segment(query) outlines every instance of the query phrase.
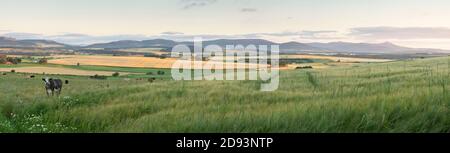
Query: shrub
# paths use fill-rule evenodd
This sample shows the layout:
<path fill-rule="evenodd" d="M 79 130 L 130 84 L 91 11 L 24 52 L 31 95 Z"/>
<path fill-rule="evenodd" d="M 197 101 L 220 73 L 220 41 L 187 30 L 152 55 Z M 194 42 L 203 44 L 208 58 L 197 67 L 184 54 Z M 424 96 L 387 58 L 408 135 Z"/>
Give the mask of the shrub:
<path fill-rule="evenodd" d="M 158 71 L 157 74 L 160 75 L 164 75 L 166 73 L 163 71 Z"/>
<path fill-rule="evenodd" d="M 112 74 L 113 77 L 117 77 L 121 74 L 118 72 L 116 72 Z"/>
<path fill-rule="evenodd" d="M 145 52 L 144 57 L 159 57 L 159 55 L 152 53 L 146 53 Z"/>
<path fill-rule="evenodd" d="M 152 82 L 156 80 L 156 78 L 148 78 L 148 82 L 152 83 Z"/>
<path fill-rule="evenodd" d="M 41 64 L 47 64 L 48 60 L 47 58 L 42 58 L 40 59 L 39 59 L 38 63 Z"/>
<path fill-rule="evenodd" d="M 11 71 L 11 73 L 15 73 L 16 72 L 13 68 Z"/>
<path fill-rule="evenodd" d="M 22 59 L 21 61 L 21 58 L 9 57 L 7 57 L 6 60 L 6 62 L 9 62 L 13 64 L 17 64 L 21 63 Z"/>
<path fill-rule="evenodd" d="M 98 75 L 97 74 L 93 76 L 90 76 L 91 79 L 97 79 L 101 80 L 105 80 L 108 78 L 106 76 Z"/>
<path fill-rule="evenodd" d="M 5 58 L 0 58 L 0 64 L 5 64 L 7 61 Z"/>
<path fill-rule="evenodd" d="M 296 69 L 312 69 L 314 67 L 310 66 L 297 66 Z"/>

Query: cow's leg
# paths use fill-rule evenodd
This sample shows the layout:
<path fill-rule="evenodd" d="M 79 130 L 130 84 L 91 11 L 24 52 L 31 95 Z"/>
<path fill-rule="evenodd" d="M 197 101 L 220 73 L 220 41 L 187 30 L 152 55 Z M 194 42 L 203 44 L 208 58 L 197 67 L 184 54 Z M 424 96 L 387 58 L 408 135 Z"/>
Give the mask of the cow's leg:
<path fill-rule="evenodd" d="M 46 89 L 46 93 L 49 98 L 51 91 L 50 89 Z"/>
<path fill-rule="evenodd" d="M 60 93 L 61 93 L 61 89 L 56 89 L 56 91 L 55 91 L 58 97 L 59 97 Z"/>

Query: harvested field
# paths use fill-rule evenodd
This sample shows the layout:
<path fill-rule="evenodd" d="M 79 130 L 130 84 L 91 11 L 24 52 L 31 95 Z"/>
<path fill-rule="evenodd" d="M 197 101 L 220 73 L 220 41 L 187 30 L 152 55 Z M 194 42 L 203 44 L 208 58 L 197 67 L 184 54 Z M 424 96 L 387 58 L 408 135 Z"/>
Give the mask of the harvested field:
<path fill-rule="evenodd" d="M 149 68 L 172 68 L 172 65 L 179 59 L 173 58 L 167 58 L 163 59 L 151 57 L 143 57 L 123 56 L 117 57 L 119 56 L 88 56 L 74 55 L 70 56 L 69 54 L 64 56 L 60 56 L 56 59 L 49 60 L 48 63 L 54 64 L 67 65 L 77 65 L 78 62 L 81 65 L 91 65 L 102 66 L 125 67 Z M 208 64 L 221 64 L 222 62 L 215 61 L 211 61 L 203 62 L 200 61 L 201 65 Z M 245 68 L 245 64 L 239 63 L 233 63 L 234 67 L 240 69 Z M 188 63 L 192 61 L 183 60 L 179 63 Z M 257 64 L 247 64 L 251 67 L 257 67 Z M 196 69 L 196 65 L 192 65 L 192 69 Z M 224 68 L 226 67 L 224 64 Z"/>
<path fill-rule="evenodd" d="M 52 64 L 71 65 L 77 65 L 78 62 L 82 65 L 94 65 L 105 66 L 126 67 L 136 67 L 159 68 L 171 68 L 172 64 L 177 59 L 169 58 L 164 59 L 149 57 L 132 57 L 126 56 L 128 57 L 108 56 L 86 56 L 76 55 L 72 56 L 66 56 L 63 58 L 51 60 L 47 62 Z"/>

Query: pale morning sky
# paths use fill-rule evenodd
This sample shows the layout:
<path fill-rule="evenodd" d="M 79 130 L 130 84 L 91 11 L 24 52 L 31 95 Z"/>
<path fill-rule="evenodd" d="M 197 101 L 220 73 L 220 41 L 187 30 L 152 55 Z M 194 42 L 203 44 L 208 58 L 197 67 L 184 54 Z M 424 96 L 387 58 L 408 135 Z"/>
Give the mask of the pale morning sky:
<path fill-rule="evenodd" d="M 190 39 L 194 36 L 202 36 L 206 39 L 225 38 L 263 38 L 278 42 L 296 41 L 303 42 L 329 42 L 334 41 L 367 42 L 371 43 L 388 41 L 411 47 L 422 47 L 450 49 L 450 1 L 446 0 L 0 0 L 0 35 L 24 39 L 42 38 L 55 40 L 73 44 L 83 44 L 121 39 L 133 39 L 138 40 L 154 38 L 168 38 L 178 40 Z"/>

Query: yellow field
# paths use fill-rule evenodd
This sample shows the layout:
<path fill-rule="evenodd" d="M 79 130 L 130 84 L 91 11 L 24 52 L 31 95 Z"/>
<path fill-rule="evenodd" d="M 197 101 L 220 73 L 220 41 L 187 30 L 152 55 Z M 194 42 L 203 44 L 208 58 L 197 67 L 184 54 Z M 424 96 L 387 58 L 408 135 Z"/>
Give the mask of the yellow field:
<path fill-rule="evenodd" d="M 18 68 L 0 68 L 0 72 L 11 72 L 11 70 L 15 70 L 15 72 L 24 73 L 43 74 L 41 73 L 50 74 L 69 75 L 85 76 L 100 75 L 110 76 L 115 72 L 101 71 L 89 71 L 66 68 L 48 67 L 20 67 Z M 122 75 L 126 75 L 131 73 L 119 73 Z"/>
<path fill-rule="evenodd" d="M 173 58 L 167 58 L 163 59 L 151 57 L 144 57 L 124 56 L 118 57 L 120 56 L 103 56 L 97 55 L 93 56 L 73 55 L 66 55 L 62 56 L 51 56 L 56 59 L 49 60 L 48 63 L 54 64 L 67 65 L 77 65 L 78 62 L 81 65 L 91 65 L 102 66 L 125 67 L 129 67 L 150 68 L 172 68 L 172 65 L 179 59 Z M 209 64 L 222 64 L 222 62 L 212 60 L 204 62 L 199 61 L 200 65 Z M 239 69 L 247 67 L 242 63 L 233 63 L 233 67 Z M 200 69 L 203 67 L 196 67 L 193 63 L 191 69 Z M 181 59 L 180 63 L 189 63 L 192 61 L 182 60 Z M 251 67 L 257 67 L 257 64 L 247 64 Z M 227 68 L 224 66 L 225 70 Z"/>
<path fill-rule="evenodd" d="M 104 66 L 127 67 L 135 67 L 158 68 L 171 68 L 172 64 L 176 61 L 176 59 L 170 58 L 163 59 L 151 57 L 139 57 L 125 56 L 121 57 L 117 56 L 101 56 L 97 55 L 93 56 L 73 55 L 66 55 L 57 59 L 50 60 L 47 62 L 52 64 L 71 65 L 77 65 L 78 62 L 82 65 L 91 65 Z"/>
<path fill-rule="evenodd" d="M 56 55 L 51 58 L 55 58 L 47 62 L 52 64 L 71 65 L 77 65 L 78 63 L 81 65 L 111 66 L 116 67 L 128 67 L 151 68 L 172 68 L 173 64 L 180 59 L 174 58 L 167 58 L 163 59 L 152 57 L 121 56 L 115 56 L 93 55 L 85 56 L 87 55 L 64 55 L 60 56 Z M 392 60 L 380 59 L 361 58 L 345 57 L 326 56 L 316 55 L 281 55 L 280 58 L 295 58 L 318 59 L 325 59 L 335 61 L 335 62 L 326 64 L 320 63 L 310 63 L 306 64 L 314 67 L 312 68 L 326 68 L 333 65 L 347 65 L 355 63 L 366 62 L 388 62 Z M 201 62 L 200 67 L 196 67 L 192 64 L 192 69 L 202 68 L 201 66 L 207 63 L 212 64 L 220 64 L 221 62 L 214 59 L 210 59 L 210 61 L 205 62 Z M 293 65 L 289 65 L 286 67 L 280 69 L 292 69 L 298 66 L 305 66 L 305 64 L 295 64 Z M 233 63 L 234 67 L 240 69 L 247 67 L 242 63 Z M 257 65 L 251 63 L 251 67 L 257 67 Z M 190 61 L 181 61 L 184 62 L 192 62 Z M 226 67 L 223 68 L 227 69 Z"/>

